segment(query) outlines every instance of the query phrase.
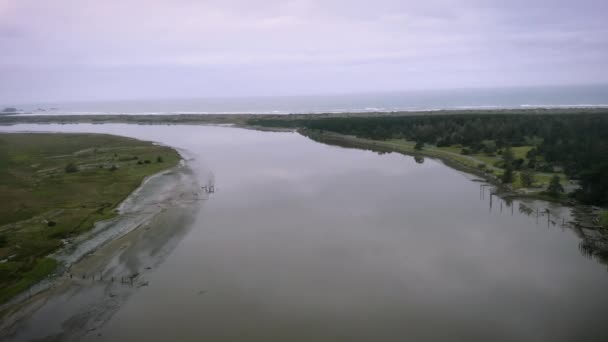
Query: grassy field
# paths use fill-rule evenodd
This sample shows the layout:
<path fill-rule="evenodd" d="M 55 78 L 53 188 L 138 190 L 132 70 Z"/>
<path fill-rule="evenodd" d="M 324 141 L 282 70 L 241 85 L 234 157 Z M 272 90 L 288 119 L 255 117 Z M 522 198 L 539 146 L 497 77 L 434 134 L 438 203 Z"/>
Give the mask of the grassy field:
<path fill-rule="evenodd" d="M 170 148 L 128 138 L 107 135 L 89 134 L 0 134 L 0 304 L 51 273 L 57 265 L 55 261 L 46 256 L 63 245 L 63 241 L 91 228 L 95 222 L 115 215 L 114 208 L 135 189 L 139 186 L 145 177 L 176 165 L 180 158 L 178 153 Z"/>

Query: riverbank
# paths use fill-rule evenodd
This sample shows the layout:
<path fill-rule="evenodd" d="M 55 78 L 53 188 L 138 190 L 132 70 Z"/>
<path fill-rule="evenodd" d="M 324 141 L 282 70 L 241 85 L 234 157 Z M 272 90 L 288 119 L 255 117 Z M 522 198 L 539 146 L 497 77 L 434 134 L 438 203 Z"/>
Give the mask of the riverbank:
<path fill-rule="evenodd" d="M 80 237 L 90 232 L 97 222 L 110 220 L 116 217 L 118 205 L 122 202 L 150 176 L 176 166 L 181 158 L 178 152 L 171 148 L 129 138 L 98 134 L 0 133 L 0 155 L 3 162 L 0 166 L 0 223 L 0 303 L 4 303 L 46 278 L 62 264 L 61 258 L 48 256 L 58 251 L 74 248 Z"/>
<path fill-rule="evenodd" d="M 81 241 L 75 242 L 73 248 L 65 248 L 52 255 L 66 266 L 51 278 L 37 285 L 37 289 L 14 303 L 2 307 L 3 318 L 0 327 L 0 339 L 19 340 L 77 340 L 88 334 L 94 335 L 135 292 L 148 286 L 151 281 L 148 276 L 160 265 L 191 227 L 191 221 L 200 207 L 200 200 L 207 200 L 208 194 L 199 194 L 192 190 L 200 187 L 187 162 L 181 162 L 178 166 L 150 177 L 120 205 L 120 214 L 112 219 L 98 222 L 95 228 L 79 237 Z"/>
<path fill-rule="evenodd" d="M 300 129 L 299 133 L 313 140 L 324 143 L 346 147 L 366 149 L 378 152 L 396 152 L 413 156 L 422 156 L 436 158 L 451 167 L 477 176 L 494 185 L 502 190 L 507 190 L 500 182 L 497 174 L 493 172 L 489 173 L 486 168 L 481 169 L 477 166 L 483 162 L 470 156 L 459 155 L 456 153 L 444 151 L 437 148 L 427 147 L 417 150 L 414 142 L 386 140 L 376 140 L 368 139 L 326 131 L 320 131 Z M 489 165 L 490 170 L 498 169 Z"/>
<path fill-rule="evenodd" d="M 305 129 L 298 129 L 299 133 L 315 141 L 323 143 L 345 147 L 365 149 L 380 152 L 396 152 L 408 155 L 435 158 L 440 160 L 449 167 L 474 175 L 495 187 L 497 193 L 506 198 L 521 198 L 551 202 L 574 208 L 577 220 L 573 224 L 587 229 L 608 230 L 608 219 L 602 218 L 607 215 L 605 211 L 587 206 L 581 205 L 563 195 L 557 198 L 545 194 L 543 190 L 549 184 L 550 174 L 541 174 L 534 189 L 524 188 L 516 186 L 503 184 L 500 178 L 503 170 L 488 163 L 488 159 L 479 159 L 474 156 L 457 154 L 454 149 L 428 146 L 417 149 L 415 143 L 402 140 L 374 140 L 331 132 Z"/>

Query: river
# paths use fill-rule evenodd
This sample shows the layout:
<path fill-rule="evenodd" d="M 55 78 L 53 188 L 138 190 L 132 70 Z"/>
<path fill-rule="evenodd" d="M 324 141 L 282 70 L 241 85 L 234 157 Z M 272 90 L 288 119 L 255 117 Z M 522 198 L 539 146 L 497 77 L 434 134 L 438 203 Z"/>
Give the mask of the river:
<path fill-rule="evenodd" d="M 319 144 L 293 132 L 263 132 L 228 127 L 171 125 L 81 124 L 77 125 L 20 125 L 0 127 L 0 131 L 43 131 L 108 133 L 155 141 L 178 148 L 187 156 L 187 163 L 200 185 L 213 184 L 216 190 L 187 213 L 192 217 L 174 217 L 161 222 L 165 233 L 152 246 L 164 246 L 172 230 L 179 236 L 163 256 L 144 272 L 146 283 L 134 290 L 116 307 L 103 314 L 82 308 L 109 300 L 107 291 L 85 291 L 78 295 L 50 299 L 21 323 L 14 340 L 75 339 L 90 341 L 549 341 L 608 341 L 608 275 L 605 265 L 579 252 L 580 237 L 561 222 L 569 219 L 568 210 L 543 203 L 507 202 L 495 196 L 472 177 L 431 159 L 422 160 L 394 153 L 383 154 Z M 550 209 L 553 217 L 526 214 L 523 205 Z M 89 320 L 98 320 L 92 329 Z"/>

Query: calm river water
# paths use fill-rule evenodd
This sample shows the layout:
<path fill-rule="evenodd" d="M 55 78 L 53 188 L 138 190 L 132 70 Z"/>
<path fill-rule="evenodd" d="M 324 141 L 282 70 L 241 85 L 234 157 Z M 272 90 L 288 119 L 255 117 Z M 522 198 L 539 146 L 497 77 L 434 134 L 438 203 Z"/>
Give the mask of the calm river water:
<path fill-rule="evenodd" d="M 197 126 L 147 126 L 109 124 L 105 125 L 20 125 L 0 128 L 0 132 L 22 130 L 109 133 L 156 141 L 184 150 L 201 185 L 213 181 L 217 189 L 188 223 L 187 232 L 165 260 L 146 277 L 150 284 L 137 290 L 101 328 L 85 336 L 89 341 L 603 341 L 608 341 L 608 275 L 605 265 L 582 255 L 578 247 L 580 239 L 572 230 L 550 222 L 520 213 L 518 200 L 513 203 L 514 209 L 495 196 L 490 207 L 490 194 L 470 177 L 429 158 L 420 164 L 411 157 L 393 153 L 380 155 L 374 152 L 323 145 L 294 133 L 261 132 L 227 127 Z"/>

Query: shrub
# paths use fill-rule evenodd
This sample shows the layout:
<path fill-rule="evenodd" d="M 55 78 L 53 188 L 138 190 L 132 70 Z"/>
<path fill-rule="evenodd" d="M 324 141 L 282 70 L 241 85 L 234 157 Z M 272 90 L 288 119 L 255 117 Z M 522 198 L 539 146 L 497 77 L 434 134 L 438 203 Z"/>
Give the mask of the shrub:
<path fill-rule="evenodd" d="M 535 180 L 535 176 L 533 172 L 530 170 L 527 170 L 520 172 L 519 177 L 520 177 L 520 181 L 523 187 L 528 187 L 532 186 Z"/>
<path fill-rule="evenodd" d="M 119 168 L 115 165 L 112 165 L 110 169 L 108 170 L 113 171 L 119 170 L 117 169 Z"/>
<path fill-rule="evenodd" d="M 79 171 L 78 167 L 73 163 L 71 162 L 66 165 L 65 170 L 66 173 L 74 173 Z"/>
<path fill-rule="evenodd" d="M 157 161 L 158 163 L 162 163 L 163 161 L 163 160 L 162 156 L 157 156 Z"/>
<path fill-rule="evenodd" d="M 47 223 L 48 228 L 49 227 L 53 227 L 56 226 L 56 222 L 51 220 L 50 219 Z"/>
<path fill-rule="evenodd" d="M 464 147 L 461 151 L 461 154 L 464 155 L 470 155 L 471 153 L 469 149 L 465 148 Z"/>
<path fill-rule="evenodd" d="M 511 184 L 513 181 L 513 171 L 510 167 L 506 167 L 504 171 L 501 179 L 504 184 Z"/>
<path fill-rule="evenodd" d="M 144 161 L 145 164 L 150 164 L 151 162 L 151 161 L 147 159 L 145 160 Z"/>
<path fill-rule="evenodd" d="M 522 158 L 518 158 L 513 161 L 513 165 L 516 170 L 521 170 L 524 164 L 525 160 Z"/>
<path fill-rule="evenodd" d="M 564 191 L 564 190 L 561 184 L 561 180 L 559 176 L 558 175 L 554 175 L 551 179 L 550 183 L 547 189 L 547 193 L 552 197 L 556 198 L 560 196 Z"/>

